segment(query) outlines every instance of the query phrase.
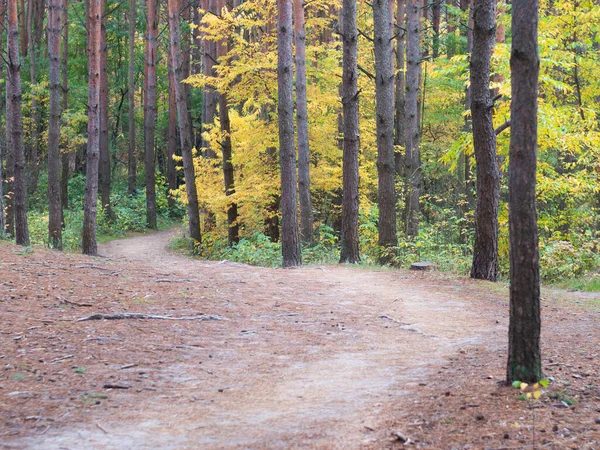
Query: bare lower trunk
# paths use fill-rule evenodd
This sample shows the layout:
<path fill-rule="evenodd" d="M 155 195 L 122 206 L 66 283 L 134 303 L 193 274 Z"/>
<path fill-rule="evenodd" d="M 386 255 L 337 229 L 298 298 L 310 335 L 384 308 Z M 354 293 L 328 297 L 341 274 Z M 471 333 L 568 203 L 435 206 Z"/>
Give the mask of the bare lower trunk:
<path fill-rule="evenodd" d="M 358 38 L 356 18 L 356 0 L 344 0 L 342 12 L 343 30 L 342 36 L 343 42 L 343 56 L 342 95 L 344 130 L 342 223 L 340 263 L 356 263 L 360 261 L 358 227 L 359 201 L 358 193 L 359 181 L 358 165 L 359 137 L 359 94 L 357 84 L 357 54 Z"/>
<path fill-rule="evenodd" d="M 200 243 L 201 239 L 199 209 L 195 179 L 195 172 L 193 161 L 191 135 L 191 126 L 190 126 L 184 87 L 182 83 L 181 48 L 181 38 L 179 17 L 180 5 L 180 0 L 168 0 L 171 61 L 173 69 L 177 109 L 179 123 L 181 147 L 183 159 L 185 181 L 188 204 L 188 214 L 190 237 Z"/>
<path fill-rule="evenodd" d="M 379 261 L 385 265 L 393 261 L 397 244 L 395 203 L 396 199 L 395 188 L 394 139 L 394 72 L 393 68 L 390 29 L 391 16 L 389 6 L 389 0 L 374 0 L 373 5 L 376 90 L 376 124 L 378 159 L 377 161 L 378 177 L 379 234 L 378 245 L 384 248 Z"/>
<path fill-rule="evenodd" d="M 82 236 L 82 249 L 84 254 L 93 255 L 97 254 L 96 228 L 97 222 L 98 174 L 100 138 L 100 77 L 101 55 L 101 27 L 103 7 L 103 0 L 87 0 L 88 65 L 88 135 L 86 165 L 86 184 L 84 200 L 84 218 Z"/>
<path fill-rule="evenodd" d="M 298 228 L 296 184 L 296 159 L 294 143 L 293 64 L 292 51 L 293 47 L 292 30 L 292 0 L 278 0 L 278 109 L 280 156 L 281 188 L 282 240 L 283 268 L 301 265 L 301 255 Z"/>
<path fill-rule="evenodd" d="M 101 31 L 101 41 L 100 46 L 101 50 L 100 69 L 100 120 L 99 175 L 99 185 L 102 208 L 106 218 L 110 221 L 114 220 L 114 215 L 112 211 L 110 200 L 111 172 L 108 133 L 108 85 L 107 62 L 106 27 L 106 16 L 104 16 L 104 10 L 105 6 L 103 6 L 103 13 Z"/>
<path fill-rule="evenodd" d="M 409 237 L 414 237 L 418 235 L 419 225 L 419 206 L 421 183 L 421 166 L 419 144 L 420 135 L 418 105 L 419 107 L 418 96 L 421 68 L 419 9 L 419 0 L 408 0 L 407 9 L 407 63 L 405 115 L 406 121 L 406 144 L 405 173 L 407 186 L 405 215 L 406 219 L 406 232 Z"/>
<path fill-rule="evenodd" d="M 177 178 L 176 165 L 174 159 L 177 148 L 177 116 L 176 97 L 173 76 L 173 72 L 170 55 L 169 57 L 169 66 L 168 70 L 169 82 L 169 109 L 168 144 L 167 179 L 168 187 L 170 191 L 177 189 L 178 185 Z M 168 201 L 168 205 L 171 215 L 174 213 L 175 199 L 173 195 L 170 192 L 167 197 Z"/>
<path fill-rule="evenodd" d="M 7 81 L 6 85 L 7 103 L 7 131 L 8 150 L 13 156 L 13 175 L 15 230 L 16 243 L 25 246 L 29 245 L 29 237 L 26 210 L 26 196 L 25 165 L 23 138 L 22 101 L 20 70 L 18 21 L 17 16 L 17 6 L 15 1 L 8 1 L 8 20 Z"/>
<path fill-rule="evenodd" d="M 128 104 L 129 108 L 128 125 L 128 191 L 131 196 L 136 193 L 136 180 L 137 164 L 136 155 L 135 102 L 135 34 L 136 0 L 130 0 L 129 19 L 129 54 L 128 77 Z"/>
<path fill-rule="evenodd" d="M 28 190 L 31 195 L 37 188 L 39 176 L 39 133 L 38 112 L 37 99 L 35 95 L 31 95 L 31 116 L 30 135 L 29 158 L 29 168 L 30 176 Z M 29 0 L 27 14 L 27 28 L 30 65 L 30 76 L 31 86 L 34 87 L 37 83 L 36 50 L 36 43 L 33 37 L 34 27 L 35 0 Z"/>
<path fill-rule="evenodd" d="M 4 136 L 0 136 L 0 239 L 5 238 L 5 230 L 6 224 L 4 212 L 4 181 L 5 179 L 4 174 L 3 159 L 5 151 L 4 140 Z M 6 0 L 0 0 L 0 30 L 5 29 L 6 7 Z M 3 86 L 0 84 L 0 112 L 4 110 L 5 103 L 2 90 Z M 4 61 L 0 58 L 0 79 L 4 78 L 3 71 Z M 0 113 L 0 132 L 2 129 L 4 115 Z M 2 49 L 2 34 L 0 34 L 0 49 Z"/>
<path fill-rule="evenodd" d="M 203 98 L 204 99 L 202 113 L 202 131 L 205 131 L 207 125 L 212 125 L 216 114 L 218 99 L 218 95 L 212 86 L 208 85 L 204 87 Z M 203 39 L 203 62 L 204 74 L 207 76 L 215 76 L 214 66 L 217 59 L 215 42 L 207 39 Z M 205 8 L 208 12 L 213 14 L 217 13 L 217 0 L 203 0 Z M 216 153 L 210 146 L 209 142 L 202 138 L 201 145 L 205 152 L 205 157 L 215 157 Z"/>
<path fill-rule="evenodd" d="M 307 97 L 306 62 L 306 41 L 304 11 L 303 0 L 294 0 L 294 26 L 296 50 L 295 56 L 296 78 L 296 110 L 298 153 L 298 186 L 300 205 L 301 238 L 303 243 L 313 243 L 313 216 L 310 186 L 310 154 L 308 128 Z"/>
<path fill-rule="evenodd" d="M 537 37 L 538 5 L 536 0 L 514 0 L 512 4 L 512 44 L 510 64 L 511 68 L 511 125 L 509 179 L 509 226 L 510 248 L 510 311 L 507 382 L 516 380 L 534 382 L 542 378 L 540 339 L 541 324 L 540 319 L 539 258 L 536 201 L 537 120 L 539 59 Z"/>
<path fill-rule="evenodd" d="M 471 110 L 477 177 L 477 200 L 475 214 L 475 236 L 471 274 L 472 278 L 496 281 L 498 269 L 498 212 L 500 188 L 500 175 L 496 159 L 496 136 L 492 121 L 493 106 L 489 90 L 490 70 L 490 62 L 495 40 L 495 0 L 481 0 L 475 4 L 474 12 L 473 48 L 470 66 Z"/>
<path fill-rule="evenodd" d="M 219 95 L 220 105 L 220 118 L 221 130 L 223 135 L 222 150 L 224 185 L 226 197 L 235 194 L 234 167 L 232 161 L 232 155 L 231 130 L 229 116 L 229 108 L 226 94 L 223 93 Z M 231 246 L 239 241 L 238 206 L 236 201 L 232 200 L 227 203 L 228 244 Z"/>
<path fill-rule="evenodd" d="M 432 7 L 432 23 L 433 33 L 432 54 L 433 58 L 437 58 L 439 56 L 440 36 L 441 12 L 444 0 L 434 0 Z"/>
<path fill-rule="evenodd" d="M 49 211 L 49 244 L 51 248 L 62 250 L 62 214 L 60 192 L 60 120 L 61 116 L 60 105 L 60 46 L 64 0 L 48 0 L 48 44 L 50 68 L 49 80 L 50 88 L 50 110 L 48 130 L 48 189 Z"/>
<path fill-rule="evenodd" d="M 397 10 L 396 23 L 397 27 L 396 66 L 397 74 L 396 74 L 395 97 L 395 126 L 394 143 L 395 147 L 400 147 L 405 148 L 406 144 L 405 121 L 405 47 L 405 33 L 404 29 L 406 28 L 405 9 L 406 0 L 397 0 Z M 395 166 L 397 175 L 402 176 L 404 171 L 403 168 L 403 154 L 400 150 L 395 152 Z"/>
<path fill-rule="evenodd" d="M 61 95 L 62 93 L 62 113 L 68 109 L 68 26 L 63 26 L 63 42 L 61 68 L 62 84 Z M 63 219 L 62 220 L 62 225 L 64 228 L 64 211 L 68 209 L 68 182 L 70 173 L 69 154 L 65 150 L 61 154 L 61 198 Z M 63 24 L 68 24 L 68 0 L 64 0 L 63 19 Z"/>
<path fill-rule="evenodd" d="M 157 0 L 147 0 L 147 20 L 146 61 L 146 72 L 145 86 L 146 98 L 144 116 L 144 145 L 145 149 L 144 154 L 145 181 L 146 187 L 146 214 L 147 226 L 153 229 L 157 229 L 156 203 L 155 180 L 155 152 L 154 147 L 156 112 L 156 87 L 157 77 L 156 73 L 157 39 L 158 24 L 157 13 Z"/>

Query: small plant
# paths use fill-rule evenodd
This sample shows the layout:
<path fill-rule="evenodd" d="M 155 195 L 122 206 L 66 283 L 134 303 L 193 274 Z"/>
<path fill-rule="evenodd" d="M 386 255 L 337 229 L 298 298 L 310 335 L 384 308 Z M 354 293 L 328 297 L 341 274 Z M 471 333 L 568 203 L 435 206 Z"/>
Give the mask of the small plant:
<path fill-rule="evenodd" d="M 77 373 L 86 373 L 86 368 L 82 367 L 76 367 L 75 369 L 74 367 L 74 372 Z"/>
<path fill-rule="evenodd" d="M 527 382 L 515 381 L 511 384 L 515 388 L 520 389 L 521 393 L 518 398 L 524 400 L 535 399 L 539 399 L 545 391 L 544 390 L 549 384 L 549 379 L 544 379 L 530 386 Z"/>

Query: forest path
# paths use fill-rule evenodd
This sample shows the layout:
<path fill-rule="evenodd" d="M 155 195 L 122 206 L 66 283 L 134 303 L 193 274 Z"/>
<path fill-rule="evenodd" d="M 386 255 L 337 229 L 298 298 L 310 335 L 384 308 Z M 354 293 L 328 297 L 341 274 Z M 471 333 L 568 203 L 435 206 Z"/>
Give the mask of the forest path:
<path fill-rule="evenodd" d="M 111 242 L 99 248 L 115 268 L 124 263 L 136 268 L 147 280 L 129 310 L 135 312 L 148 302 L 154 314 L 185 316 L 201 313 L 216 315 L 227 320 L 188 321 L 132 320 L 84 322 L 92 336 L 113 326 L 131 360 L 140 362 L 134 370 L 138 377 L 150 378 L 153 384 L 133 395 L 130 389 L 109 411 L 91 412 L 87 420 L 74 426 L 52 429 L 42 437 L 28 441 L 28 448 L 52 449 L 65 448 L 165 449 L 200 448 L 382 448 L 390 445 L 390 431 L 385 425 L 390 419 L 418 407 L 420 387 L 432 382 L 428 377 L 452 357 L 476 347 L 496 350 L 504 339 L 506 320 L 480 313 L 475 300 L 482 290 L 469 280 L 446 277 L 442 274 L 384 270 L 376 271 L 348 266 L 315 266 L 284 270 L 255 267 L 236 263 L 192 260 L 167 250 L 173 231 L 167 231 Z M 169 292 L 157 291 L 154 286 L 168 286 Z"/>

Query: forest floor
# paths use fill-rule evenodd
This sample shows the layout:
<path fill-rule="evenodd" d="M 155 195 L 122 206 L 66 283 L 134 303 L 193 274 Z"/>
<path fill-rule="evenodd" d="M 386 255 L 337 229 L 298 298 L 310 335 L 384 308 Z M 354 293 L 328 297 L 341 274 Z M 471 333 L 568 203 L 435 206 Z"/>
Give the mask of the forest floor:
<path fill-rule="evenodd" d="M 548 290 L 542 295 L 544 372 L 554 380 L 539 400 L 521 400 L 517 389 L 504 385 L 508 317 L 507 287 L 436 272 L 415 272 L 343 266 L 315 266 L 284 270 L 255 267 L 235 263 L 192 260 L 166 250 L 173 230 L 111 242 L 100 247 L 101 257 L 93 258 L 36 248 L 31 251 L 0 242 L 0 448 L 62 449 L 337 448 L 521 449 L 525 448 L 600 449 L 600 295 Z M 77 321 L 94 314 L 137 313 L 190 320 L 134 319 Z"/>

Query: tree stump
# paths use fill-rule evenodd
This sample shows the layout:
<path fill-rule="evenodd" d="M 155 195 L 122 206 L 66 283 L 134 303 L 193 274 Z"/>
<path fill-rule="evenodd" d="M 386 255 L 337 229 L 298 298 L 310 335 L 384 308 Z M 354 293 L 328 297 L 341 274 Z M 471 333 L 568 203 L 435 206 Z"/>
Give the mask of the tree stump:
<path fill-rule="evenodd" d="M 427 271 L 432 270 L 435 268 L 435 264 L 431 262 L 425 261 L 421 262 L 419 262 L 411 264 L 410 270 L 421 271 Z"/>

